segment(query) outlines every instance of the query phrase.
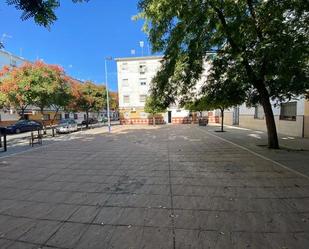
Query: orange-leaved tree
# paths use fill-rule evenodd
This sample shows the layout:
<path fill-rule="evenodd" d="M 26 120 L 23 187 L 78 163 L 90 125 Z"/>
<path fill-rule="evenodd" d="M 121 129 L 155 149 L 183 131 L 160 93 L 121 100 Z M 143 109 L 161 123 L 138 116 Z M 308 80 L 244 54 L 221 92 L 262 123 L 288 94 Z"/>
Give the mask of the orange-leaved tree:
<path fill-rule="evenodd" d="M 86 113 L 86 125 L 88 129 L 89 113 L 92 112 L 98 112 L 102 110 L 106 102 L 106 90 L 104 86 L 99 86 L 90 81 L 86 81 L 85 83 L 79 83 L 75 81 L 74 80 L 71 84 L 72 89 L 73 101 L 71 105 L 71 108 L 77 111 L 82 111 Z"/>
<path fill-rule="evenodd" d="M 41 61 L 37 61 L 33 63 L 26 63 L 19 67 L 10 68 L 6 67 L 1 71 L 2 81 L 0 90 L 6 95 L 10 105 L 14 107 L 20 111 L 21 118 L 23 119 L 26 108 L 30 105 L 34 105 L 40 108 L 42 116 L 45 108 L 51 106 L 55 99 L 55 94 L 59 92 L 65 82 L 63 69 L 56 65 L 48 65 Z"/>

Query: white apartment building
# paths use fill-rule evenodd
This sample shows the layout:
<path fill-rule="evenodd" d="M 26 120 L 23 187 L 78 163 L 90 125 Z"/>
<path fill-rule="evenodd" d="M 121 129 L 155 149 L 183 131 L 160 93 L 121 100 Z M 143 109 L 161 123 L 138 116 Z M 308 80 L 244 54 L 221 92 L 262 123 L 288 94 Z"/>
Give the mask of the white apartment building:
<path fill-rule="evenodd" d="M 116 58 L 117 65 L 118 83 L 119 104 L 120 120 L 122 124 L 147 124 L 152 122 L 152 120 L 147 113 L 144 112 L 144 108 L 146 99 L 149 94 L 150 85 L 151 81 L 161 67 L 162 56 L 149 56 L 145 57 L 140 57 Z M 189 119 L 189 111 L 179 108 L 175 105 L 168 108 L 167 112 L 157 117 L 156 118 L 156 123 L 186 123 Z"/>

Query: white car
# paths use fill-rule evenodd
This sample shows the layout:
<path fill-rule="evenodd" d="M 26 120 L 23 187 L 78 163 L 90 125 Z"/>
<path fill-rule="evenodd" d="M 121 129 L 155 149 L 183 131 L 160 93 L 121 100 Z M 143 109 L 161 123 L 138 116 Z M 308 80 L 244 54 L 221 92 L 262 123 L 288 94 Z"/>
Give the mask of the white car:
<path fill-rule="evenodd" d="M 74 132 L 78 130 L 78 126 L 76 122 L 74 121 L 76 120 L 70 119 L 64 119 L 66 120 L 61 120 L 59 124 L 56 128 L 56 132 L 59 133 L 67 133 Z"/>

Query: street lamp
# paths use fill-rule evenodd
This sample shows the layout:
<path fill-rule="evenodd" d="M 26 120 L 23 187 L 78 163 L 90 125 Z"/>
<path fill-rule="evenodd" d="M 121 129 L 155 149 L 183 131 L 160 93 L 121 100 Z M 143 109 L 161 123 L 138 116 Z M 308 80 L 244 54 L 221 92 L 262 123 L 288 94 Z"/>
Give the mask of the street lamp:
<path fill-rule="evenodd" d="M 109 97 L 108 81 L 107 70 L 107 63 L 108 59 L 109 61 L 113 60 L 112 57 L 106 57 L 105 60 L 105 78 L 106 86 L 107 102 L 107 111 L 108 127 L 108 131 L 111 132 L 111 127 L 110 114 Z"/>
<path fill-rule="evenodd" d="M 139 43 L 142 50 L 142 56 L 144 56 L 144 41 L 140 41 Z"/>

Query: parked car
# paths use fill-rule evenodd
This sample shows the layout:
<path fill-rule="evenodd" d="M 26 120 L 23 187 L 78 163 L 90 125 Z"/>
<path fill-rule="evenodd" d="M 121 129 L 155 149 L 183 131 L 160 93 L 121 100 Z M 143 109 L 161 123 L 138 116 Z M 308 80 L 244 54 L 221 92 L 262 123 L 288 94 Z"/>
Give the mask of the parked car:
<path fill-rule="evenodd" d="M 94 124 L 98 123 L 98 120 L 95 118 L 89 118 L 88 120 L 88 124 Z M 82 125 L 86 125 L 87 124 L 87 120 L 83 120 L 82 123 Z"/>
<path fill-rule="evenodd" d="M 42 129 L 43 127 L 44 126 L 40 123 L 32 120 L 20 120 L 14 124 L 6 127 L 6 130 L 8 134 L 18 134 L 22 132 L 34 131 L 35 130 Z"/>
<path fill-rule="evenodd" d="M 61 120 L 59 124 L 56 128 L 56 132 L 59 133 L 68 133 L 73 132 L 78 130 L 78 126 L 76 121 L 72 119 L 64 119 L 66 120 Z"/>

